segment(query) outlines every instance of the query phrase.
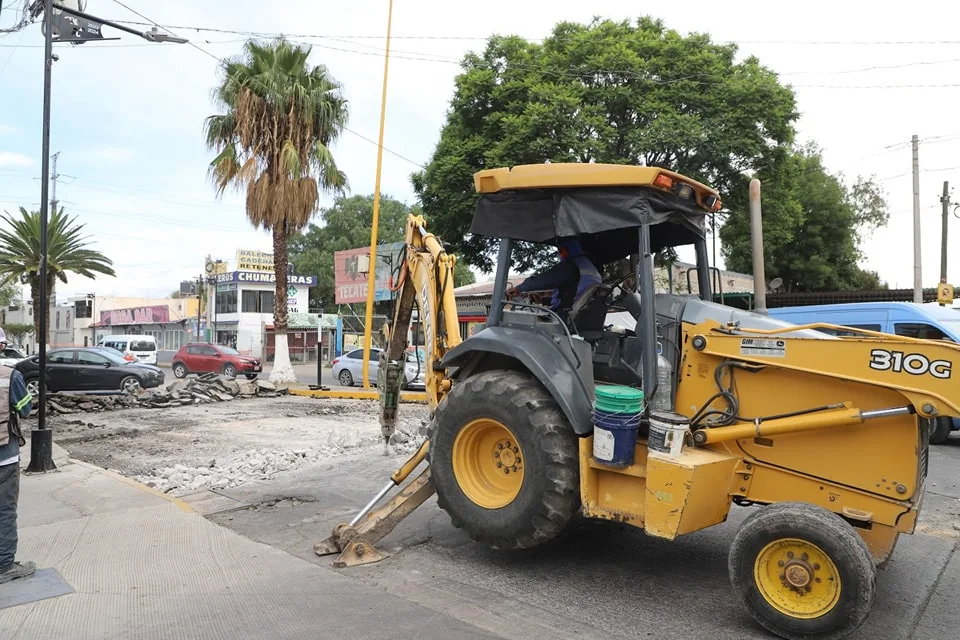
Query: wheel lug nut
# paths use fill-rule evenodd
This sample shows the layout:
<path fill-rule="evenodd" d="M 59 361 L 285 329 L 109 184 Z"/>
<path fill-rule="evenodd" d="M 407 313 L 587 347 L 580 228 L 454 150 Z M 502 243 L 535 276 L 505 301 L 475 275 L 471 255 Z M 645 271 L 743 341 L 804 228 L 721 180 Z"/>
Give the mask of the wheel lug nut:
<path fill-rule="evenodd" d="M 777 562 L 778 566 L 779 567 L 783 567 L 785 563 L 783 562 L 785 561 L 781 560 Z"/>
<path fill-rule="evenodd" d="M 821 583 L 821 578 L 817 577 L 816 579 L 815 577 L 815 582 L 817 583 Z"/>
<path fill-rule="evenodd" d="M 502 466 L 503 466 L 501 462 L 497 462 L 497 468 L 502 468 Z"/>
<path fill-rule="evenodd" d="M 787 557 L 791 559 L 795 556 L 794 555 L 792 551 L 788 551 L 787 553 Z"/>
<path fill-rule="evenodd" d="M 518 447 L 513 447 L 512 449 L 514 453 L 518 453 L 519 451 Z"/>
<path fill-rule="evenodd" d="M 499 449 L 497 450 L 502 450 L 504 447 L 503 443 L 498 443 L 497 448 Z"/>
<path fill-rule="evenodd" d="M 814 563 L 813 566 L 814 570 L 819 570 L 820 568 L 820 567 L 819 563 Z"/>
<path fill-rule="evenodd" d="M 807 553 L 803 553 L 801 557 L 801 559 L 805 561 L 808 560 L 808 555 Z"/>
<path fill-rule="evenodd" d="M 510 473 L 510 469 L 509 468 L 505 468 L 507 469 L 504 469 L 504 473 L 508 475 Z"/>

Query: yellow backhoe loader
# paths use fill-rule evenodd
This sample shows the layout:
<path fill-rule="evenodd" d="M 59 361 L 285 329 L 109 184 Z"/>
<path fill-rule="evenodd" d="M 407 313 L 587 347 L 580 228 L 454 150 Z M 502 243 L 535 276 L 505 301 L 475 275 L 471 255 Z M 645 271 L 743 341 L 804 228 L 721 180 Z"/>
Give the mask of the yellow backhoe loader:
<path fill-rule="evenodd" d="M 499 239 L 496 278 L 486 327 L 462 342 L 452 285 L 454 261 L 417 215 L 408 219 L 403 273 L 392 332 L 379 369 L 383 436 L 393 435 L 411 312 L 416 305 L 424 336 L 427 399 L 432 409 L 427 441 L 363 510 L 315 547 L 318 555 L 337 554 L 340 568 L 383 559 L 375 544 L 403 518 L 435 492 L 440 507 L 475 540 L 502 551 L 533 547 L 562 533 L 576 513 L 630 524 L 653 536 L 670 539 L 726 521 L 731 504 L 755 507 L 733 539 L 729 556 L 731 584 L 747 611 L 768 630 L 784 638 L 842 638 L 863 624 L 874 600 L 876 571 L 890 556 L 900 533 L 913 533 L 923 496 L 928 457 L 928 423 L 937 416 L 960 416 L 960 398 L 952 374 L 960 346 L 862 331 L 841 339 L 816 330 L 827 325 L 796 326 L 712 302 L 704 218 L 721 207 L 717 192 L 691 179 L 660 168 L 591 164 L 543 164 L 481 171 L 474 176 L 479 199 L 469 233 Z M 586 255 L 605 271 L 627 262 L 636 268 L 605 282 L 567 310 L 506 298 L 512 253 L 518 242 L 554 245 L 565 239 L 577 239 Z M 692 244 L 697 257 L 698 296 L 656 294 L 653 257 L 661 249 Z M 599 394 L 612 387 L 642 390 L 646 399 L 633 435 L 599 427 Z M 377 504 L 426 460 L 429 466 L 382 507 Z M 627 444 L 626 461 L 611 459 L 610 452 Z M 626 327 L 610 321 L 611 317 L 630 318 Z"/>

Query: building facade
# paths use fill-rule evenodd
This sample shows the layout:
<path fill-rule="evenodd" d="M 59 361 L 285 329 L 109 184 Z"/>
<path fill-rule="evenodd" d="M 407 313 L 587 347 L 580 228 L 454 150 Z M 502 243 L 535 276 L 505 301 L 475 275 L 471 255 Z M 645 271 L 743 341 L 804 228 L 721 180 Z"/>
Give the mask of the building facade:
<path fill-rule="evenodd" d="M 275 303 L 275 275 L 271 272 L 246 270 L 221 273 L 216 276 L 216 291 L 208 311 L 212 330 L 211 340 L 220 344 L 231 345 L 241 352 L 269 359 L 268 346 L 268 334 L 272 334 Z M 317 277 L 289 274 L 286 298 L 282 302 L 290 315 L 308 313 L 309 289 L 317 284 Z M 311 342 L 301 335 L 299 346 L 305 357 Z M 295 357 L 292 346 L 298 337 L 291 336 L 291 356 Z M 315 330 L 311 348 L 316 352 L 316 335 Z"/>

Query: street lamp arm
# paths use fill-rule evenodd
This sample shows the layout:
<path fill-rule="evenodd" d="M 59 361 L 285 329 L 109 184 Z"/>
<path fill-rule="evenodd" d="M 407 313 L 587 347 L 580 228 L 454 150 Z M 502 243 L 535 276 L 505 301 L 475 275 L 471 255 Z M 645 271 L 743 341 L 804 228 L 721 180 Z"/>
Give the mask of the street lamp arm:
<path fill-rule="evenodd" d="M 182 38 L 162 33 L 155 27 L 146 32 L 142 32 L 123 25 L 63 6 L 55 2 L 54 7 L 58 10 L 72 16 L 85 19 L 94 22 L 140 37 L 148 41 L 159 43 L 166 42 L 182 44 L 189 43 L 187 39 Z"/>

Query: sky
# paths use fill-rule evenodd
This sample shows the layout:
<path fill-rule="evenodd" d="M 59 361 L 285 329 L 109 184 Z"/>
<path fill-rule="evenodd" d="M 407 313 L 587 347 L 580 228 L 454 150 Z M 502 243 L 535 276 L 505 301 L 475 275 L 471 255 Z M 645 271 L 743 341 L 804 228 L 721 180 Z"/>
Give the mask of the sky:
<path fill-rule="evenodd" d="M 384 194 L 415 203 L 409 175 L 429 160 L 443 124 L 463 53 L 483 48 L 486 37 L 499 33 L 542 39 L 558 21 L 588 21 L 595 16 L 622 20 L 649 13 L 681 32 L 708 32 L 718 41 L 739 43 L 741 56 L 754 55 L 795 89 L 801 117 L 797 125 L 800 142 L 815 140 L 823 149 L 827 168 L 853 181 L 857 175 L 874 176 L 886 190 L 891 223 L 864 241 L 865 267 L 876 270 L 891 287 L 913 287 L 911 135 L 919 135 L 923 285 L 936 286 L 940 262 L 940 196 L 944 179 L 960 184 L 960 124 L 955 115 L 960 89 L 960 38 L 955 32 L 960 6 L 916 0 L 907 11 L 878 11 L 875 2 L 811 0 L 786 6 L 756 1 L 647 3 L 607 0 L 553 0 L 549 3 L 490 0 L 474 4 L 434 0 L 395 0 L 381 188 Z M 202 29 L 285 34 L 293 40 L 313 44 L 311 63 L 324 64 L 343 85 L 350 109 L 348 128 L 333 150 L 354 194 L 372 194 L 374 187 L 388 0 L 366 0 L 338 3 L 303 0 L 168 0 L 162 3 L 124 0 L 127 7 L 191 40 L 192 45 L 152 44 L 104 26 L 103 34 L 120 40 L 76 46 L 57 45 L 53 72 L 51 153 L 58 153 L 56 196 L 68 213 L 77 216 L 96 247 L 114 261 L 118 277 L 92 280 L 74 276 L 57 288 L 58 298 L 74 294 L 164 296 L 201 272 L 206 256 L 233 261 L 237 249 L 271 250 L 269 235 L 253 230 L 245 217 L 242 198 L 230 192 L 218 199 L 205 174 L 213 154 L 203 146 L 203 119 L 217 111 L 209 96 L 218 79 L 218 59 L 240 53 L 245 36 Z M 43 41 L 39 23 L 0 38 L 0 212 L 40 206 Z M 144 21 L 116 0 L 88 0 L 87 12 L 115 21 Z M 22 0 L 2 0 L 0 28 L 11 26 Z M 960 218 L 951 217 L 950 251 L 960 247 Z M 949 263 L 948 280 L 960 284 L 960 258 Z"/>

